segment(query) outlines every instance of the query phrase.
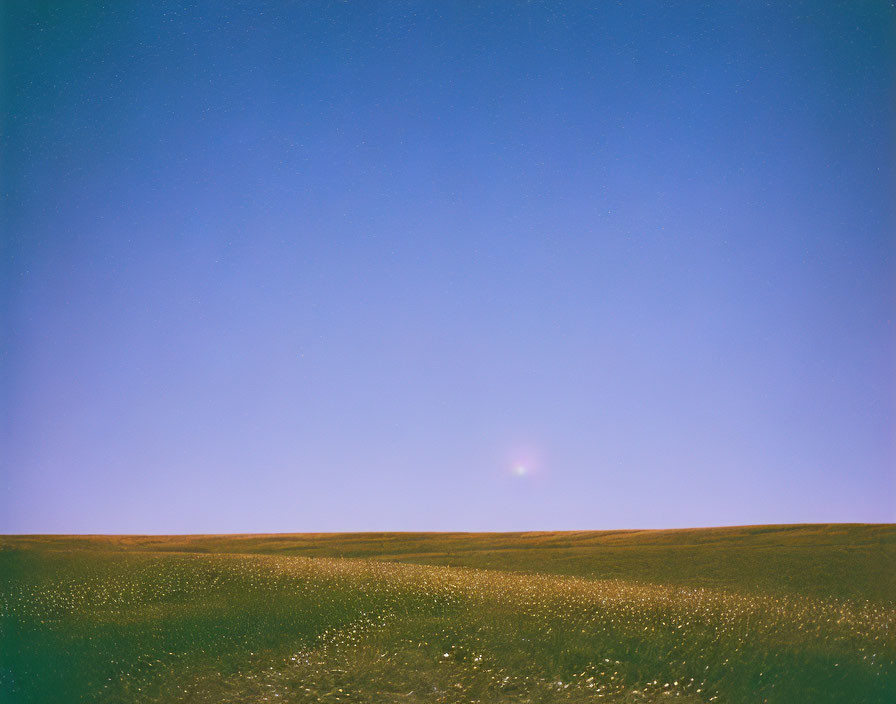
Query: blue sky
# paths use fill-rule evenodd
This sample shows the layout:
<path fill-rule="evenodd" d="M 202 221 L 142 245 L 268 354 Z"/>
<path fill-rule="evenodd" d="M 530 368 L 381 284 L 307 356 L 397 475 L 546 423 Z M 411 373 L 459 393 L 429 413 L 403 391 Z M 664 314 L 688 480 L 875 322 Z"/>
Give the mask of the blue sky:
<path fill-rule="evenodd" d="M 894 11 L 890 3 L 296 3 L 10 4 L 3 7 L 2 178 L 0 532 L 204 532 L 589 529 L 768 523 L 896 520 L 896 382 L 894 188 Z"/>

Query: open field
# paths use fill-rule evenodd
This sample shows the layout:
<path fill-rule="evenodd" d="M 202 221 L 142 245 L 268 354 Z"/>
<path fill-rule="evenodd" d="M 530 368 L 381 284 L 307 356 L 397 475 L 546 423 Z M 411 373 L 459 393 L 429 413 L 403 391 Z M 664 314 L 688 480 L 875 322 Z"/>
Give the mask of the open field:
<path fill-rule="evenodd" d="M 830 525 L 664 531 L 498 534 L 394 534 L 144 537 L 59 537 L 21 536 L 0 538 L 0 702 L 553 702 L 615 701 L 620 702 L 892 702 L 896 693 L 896 526 Z"/>

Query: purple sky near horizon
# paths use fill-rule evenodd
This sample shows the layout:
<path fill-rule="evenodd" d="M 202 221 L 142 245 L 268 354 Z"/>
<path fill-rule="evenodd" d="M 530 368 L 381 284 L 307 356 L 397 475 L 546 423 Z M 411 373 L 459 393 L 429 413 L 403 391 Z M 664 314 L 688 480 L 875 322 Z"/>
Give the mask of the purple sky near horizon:
<path fill-rule="evenodd" d="M 10 3 L 0 9 L 0 158 L 3 182 L 0 293 L 0 533 L 167 533 L 654 528 L 768 523 L 896 521 L 896 118 L 896 24 L 891 2 L 801 3 L 284 3 Z"/>

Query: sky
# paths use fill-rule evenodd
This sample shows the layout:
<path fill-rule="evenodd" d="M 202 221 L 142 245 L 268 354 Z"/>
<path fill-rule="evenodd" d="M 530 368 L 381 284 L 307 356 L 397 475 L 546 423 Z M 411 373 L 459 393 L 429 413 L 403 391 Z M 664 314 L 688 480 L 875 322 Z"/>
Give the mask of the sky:
<path fill-rule="evenodd" d="M 0 78 L 0 533 L 166 533 L 657 528 L 771 523 L 896 521 L 896 13 L 891 2 L 268 2 L 40 3 L 12 0 L 2 8 Z"/>

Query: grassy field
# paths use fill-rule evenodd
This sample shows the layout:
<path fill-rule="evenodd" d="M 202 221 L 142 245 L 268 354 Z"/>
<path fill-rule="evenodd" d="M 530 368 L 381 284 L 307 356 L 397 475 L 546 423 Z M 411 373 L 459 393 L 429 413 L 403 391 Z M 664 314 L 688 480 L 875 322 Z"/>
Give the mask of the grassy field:
<path fill-rule="evenodd" d="M 143 537 L 21 536 L 0 538 L 0 702 L 586 702 L 896 702 L 896 526 L 829 525 L 652 531 L 498 534 L 366 534 Z"/>

